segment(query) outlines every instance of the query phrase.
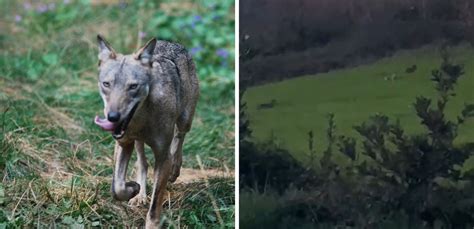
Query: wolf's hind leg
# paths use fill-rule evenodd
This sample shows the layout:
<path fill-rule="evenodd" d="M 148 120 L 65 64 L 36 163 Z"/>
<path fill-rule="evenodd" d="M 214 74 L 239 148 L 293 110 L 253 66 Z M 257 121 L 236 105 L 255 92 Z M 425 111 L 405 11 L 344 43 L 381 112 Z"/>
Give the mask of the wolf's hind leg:
<path fill-rule="evenodd" d="M 171 173 L 169 179 L 170 182 L 175 182 L 177 178 L 178 178 L 180 174 L 180 170 L 182 163 L 182 148 L 184 141 L 186 133 L 184 132 L 180 132 L 177 127 L 176 129 L 175 127 L 175 132 L 173 140 L 171 146 L 171 151 L 172 168 Z"/>
<path fill-rule="evenodd" d="M 137 152 L 137 160 L 135 164 L 136 181 L 140 186 L 140 190 L 137 196 L 129 200 L 129 204 L 133 206 L 141 206 L 145 205 L 147 200 L 146 191 L 147 169 L 148 167 L 144 150 L 144 142 L 142 141 L 135 141 L 135 148 Z"/>

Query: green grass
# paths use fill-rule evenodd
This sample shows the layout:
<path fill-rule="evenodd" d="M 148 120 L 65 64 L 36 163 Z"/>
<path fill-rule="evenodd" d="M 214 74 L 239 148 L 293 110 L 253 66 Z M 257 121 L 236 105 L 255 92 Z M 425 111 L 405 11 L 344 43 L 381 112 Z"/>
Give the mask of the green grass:
<path fill-rule="evenodd" d="M 0 168 L 2 180 L 0 186 L 0 227 L 62 227 L 71 225 L 105 227 L 116 225 L 133 226 L 143 225 L 146 208 L 133 209 L 120 202 L 114 201 L 110 195 L 114 141 L 110 135 L 100 130 L 93 123 L 93 116 L 102 113 L 102 104 L 97 87 L 97 50 L 95 38 L 97 33 L 103 34 L 117 51 L 129 54 L 152 37 L 175 41 L 183 44 L 193 52 L 201 84 L 201 95 L 192 129 L 187 136 L 184 151 L 184 167 L 198 168 L 196 156 L 200 157 L 205 167 L 223 170 L 227 168 L 233 169 L 234 161 L 234 65 L 234 34 L 233 1 L 163 1 L 159 3 L 137 1 L 127 4 L 92 4 L 88 1 L 59 1 L 44 8 L 40 2 L 16 1 L 0 0 L 1 7 L 0 34 Z M 233 227 L 234 207 L 234 191 L 233 178 L 210 179 L 209 185 L 201 181 L 189 184 L 169 185 L 170 198 L 165 207 L 164 224 L 171 227 L 210 228 Z M 152 158 L 151 151 L 147 149 L 148 158 Z"/>
<path fill-rule="evenodd" d="M 393 56 L 379 60 L 370 64 L 321 74 L 304 76 L 298 78 L 251 88 L 245 94 L 243 100 L 247 103 L 250 125 L 255 141 L 262 142 L 273 137 L 281 147 L 288 149 L 300 160 L 307 160 L 308 146 L 308 131 L 314 131 L 316 148 L 320 152 L 326 148 L 327 142 L 325 134 L 328 126 L 327 116 L 330 112 L 335 114 L 337 133 L 358 138 L 358 133 L 352 128 L 378 113 L 385 114 L 394 119 L 399 119 L 408 133 L 425 133 L 425 128 L 421 125 L 412 105 L 416 97 L 422 95 L 434 98 L 435 94 L 433 84 L 430 80 L 432 70 L 439 68 L 441 58 L 435 45 L 430 45 L 419 49 L 400 51 Z M 450 103 L 447 108 L 450 118 L 454 119 L 460 112 L 464 103 L 474 102 L 474 94 L 471 89 L 474 84 L 474 51 L 469 45 L 460 45 L 450 50 L 454 62 L 464 64 L 466 73 L 459 81 L 456 91 L 457 95 Z M 460 131 L 456 143 L 463 143 L 474 138 L 474 122 L 470 121 Z M 278 102 L 272 109 L 257 109 L 259 104 L 270 102 L 273 98 Z M 405 73 L 405 68 L 417 64 L 417 71 L 411 74 Z M 383 78 L 397 73 L 398 79 L 391 81 Z"/>
<path fill-rule="evenodd" d="M 241 190 L 239 197 L 240 203 L 239 207 L 240 211 L 239 220 L 241 228 L 252 228 L 268 226 L 279 220 L 274 212 L 283 206 L 283 198 L 273 193 L 265 193 L 261 194 L 257 192 L 254 192 L 246 190 Z"/>

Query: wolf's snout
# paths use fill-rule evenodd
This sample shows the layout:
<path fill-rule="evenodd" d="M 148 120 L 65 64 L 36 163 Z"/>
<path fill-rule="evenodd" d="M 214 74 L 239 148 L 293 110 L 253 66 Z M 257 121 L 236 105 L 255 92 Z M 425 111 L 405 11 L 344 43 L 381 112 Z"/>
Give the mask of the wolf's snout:
<path fill-rule="evenodd" d="M 113 122 L 118 122 L 120 120 L 120 116 L 121 116 L 119 112 L 109 112 L 107 115 L 107 117 L 108 121 Z"/>

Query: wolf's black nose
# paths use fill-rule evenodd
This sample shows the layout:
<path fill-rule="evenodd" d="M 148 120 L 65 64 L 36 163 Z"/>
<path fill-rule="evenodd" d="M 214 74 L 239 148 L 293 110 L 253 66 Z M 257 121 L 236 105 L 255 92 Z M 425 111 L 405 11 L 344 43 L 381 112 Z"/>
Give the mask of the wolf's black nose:
<path fill-rule="evenodd" d="M 109 112 L 107 116 L 107 119 L 111 122 L 118 122 L 120 119 L 120 113 L 118 112 Z"/>

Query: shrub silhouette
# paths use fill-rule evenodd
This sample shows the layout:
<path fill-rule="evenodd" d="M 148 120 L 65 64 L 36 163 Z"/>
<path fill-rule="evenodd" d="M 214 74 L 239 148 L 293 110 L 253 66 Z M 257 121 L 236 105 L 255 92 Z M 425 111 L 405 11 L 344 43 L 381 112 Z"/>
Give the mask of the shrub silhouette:
<path fill-rule="evenodd" d="M 458 226 L 472 225 L 473 219 L 471 214 L 462 214 L 459 210 L 459 203 L 463 201 L 465 197 L 459 194 L 468 189 L 471 184 L 467 184 L 461 189 L 455 190 L 442 184 L 442 180 L 454 183 L 467 182 L 466 178 L 462 178 L 459 169 L 471 154 L 471 150 L 453 144 L 460 126 L 467 119 L 471 117 L 474 110 L 472 105 L 466 105 L 456 121 L 447 120 L 445 109 L 451 97 L 455 96 L 454 89 L 459 77 L 464 76 L 463 66 L 454 64 L 450 62 L 446 46 L 441 48 L 442 63 L 439 70 L 432 71 L 432 79 L 439 97 L 435 100 L 422 96 L 417 97 L 413 105 L 417 115 L 427 130 L 427 134 L 411 135 L 406 134 L 399 122 L 392 123 L 387 116 L 378 115 L 354 128 L 363 138 L 362 142 L 363 148 L 361 154 L 369 158 L 366 163 L 362 163 L 357 169 L 362 176 L 371 176 L 373 179 L 371 183 L 383 190 L 389 191 L 375 196 L 373 201 L 377 201 L 387 206 L 391 206 L 395 209 L 400 209 L 408 215 L 410 224 L 420 219 L 425 220 L 432 226 L 435 220 Z M 464 219 L 463 221 L 449 222 L 451 217 L 459 217 Z M 452 195 L 445 195 L 448 191 Z M 448 217 L 443 219 L 441 216 Z"/>

